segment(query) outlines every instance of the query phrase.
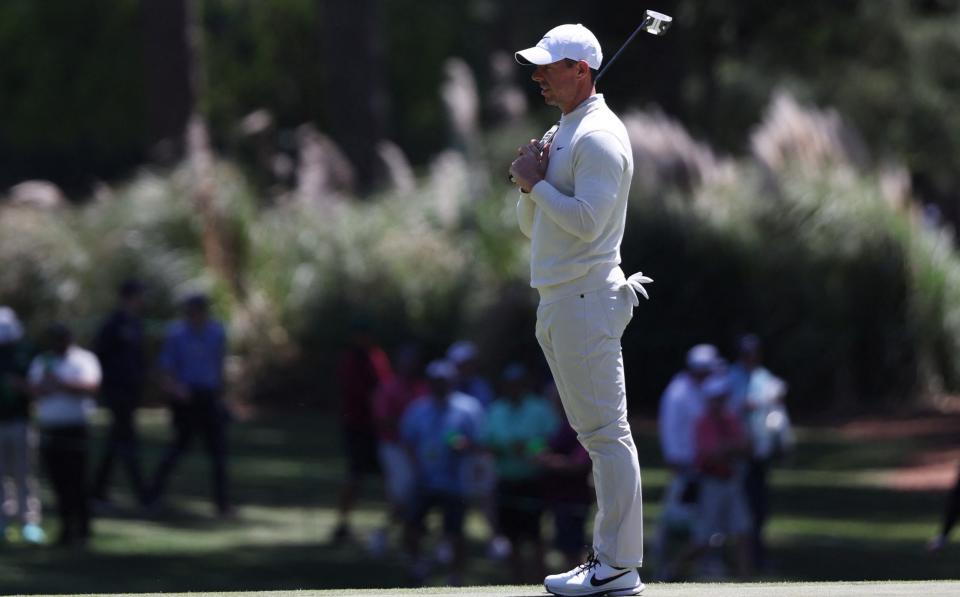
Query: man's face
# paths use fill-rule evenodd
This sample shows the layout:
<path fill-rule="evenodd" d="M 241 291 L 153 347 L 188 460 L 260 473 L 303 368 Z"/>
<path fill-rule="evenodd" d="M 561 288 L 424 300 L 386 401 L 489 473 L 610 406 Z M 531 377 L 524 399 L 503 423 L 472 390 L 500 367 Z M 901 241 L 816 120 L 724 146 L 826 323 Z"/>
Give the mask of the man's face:
<path fill-rule="evenodd" d="M 203 327 L 207 321 L 208 311 L 205 307 L 193 305 L 188 305 L 184 311 L 185 319 L 190 326 L 197 328 Z"/>
<path fill-rule="evenodd" d="M 71 338 L 69 334 L 55 333 L 51 333 L 49 336 L 49 345 L 52 352 L 57 355 L 62 356 L 66 354 L 71 344 Z"/>
<path fill-rule="evenodd" d="M 579 68 L 579 64 L 562 60 L 549 64 L 537 66 L 531 78 L 540 85 L 542 94 L 547 105 L 555 106 L 562 109 L 574 100 L 577 90 L 577 76 Z"/>

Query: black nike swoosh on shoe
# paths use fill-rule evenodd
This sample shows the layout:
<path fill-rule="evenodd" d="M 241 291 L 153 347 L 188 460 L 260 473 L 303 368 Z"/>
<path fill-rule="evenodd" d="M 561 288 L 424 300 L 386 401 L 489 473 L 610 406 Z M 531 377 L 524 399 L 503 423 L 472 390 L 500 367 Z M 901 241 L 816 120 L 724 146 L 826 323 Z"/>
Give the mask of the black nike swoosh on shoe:
<path fill-rule="evenodd" d="M 600 579 L 595 575 L 591 577 L 590 582 L 591 586 L 598 587 L 605 585 L 630 573 L 630 570 L 626 570 L 621 573 L 617 575 L 609 577 L 605 579 Z"/>

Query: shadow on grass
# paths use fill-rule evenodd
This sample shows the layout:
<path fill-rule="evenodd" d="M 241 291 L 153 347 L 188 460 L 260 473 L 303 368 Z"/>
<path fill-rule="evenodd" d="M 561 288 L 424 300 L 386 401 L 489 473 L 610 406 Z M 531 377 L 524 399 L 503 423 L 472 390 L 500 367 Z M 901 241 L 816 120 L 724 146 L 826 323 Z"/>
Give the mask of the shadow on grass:
<path fill-rule="evenodd" d="M 319 544 L 300 544 L 258 547 L 243 547 L 221 550 L 208 554 L 161 554 L 111 555 L 56 549 L 14 549 L 4 553 L 0 571 L 17 568 L 17 575 L 3 574 L 2 593 L 113 593 L 284 590 L 319 588 L 361 588 L 402 586 L 405 581 L 404 569 L 394 561 L 379 561 L 373 575 L 368 557 L 354 550 Z"/>
<path fill-rule="evenodd" d="M 936 554 L 926 552 L 923 541 L 905 540 L 846 540 L 828 536 L 813 536 L 774 545 L 776 576 L 783 579 L 813 581 L 914 580 L 939 580 L 956 579 L 958 571 L 957 560 L 960 550 L 954 547 L 950 550 Z"/>
<path fill-rule="evenodd" d="M 235 521 L 222 521 L 210 516 L 210 465 L 199 445 L 183 460 L 172 481 L 165 511 L 140 523 L 141 512 L 124 507 L 102 519 L 92 550 L 85 552 L 6 546 L 0 553 L 0 593 L 60 593 L 238 591 L 341 588 L 391 588 L 406 584 L 406 563 L 397 555 L 373 558 L 358 544 L 335 546 L 324 543 L 335 522 L 334 506 L 343 469 L 335 423 L 327 414 L 306 409 L 232 426 L 230 459 L 232 490 L 243 517 Z M 934 531 L 945 497 L 939 492 L 904 492 L 864 486 L 855 480 L 862 469 L 892 467 L 943 438 L 881 442 L 852 442 L 826 430 L 810 434 L 789 470 L 774 472 L 772 543 L 773 577 L 794 580 L 942 579 L 956 577 L 956 546 L 935 558 L 923 551 L 923 540 Z M 667 475 L 662 469 L 657 437 L 644 430 L 636 439 L 646 477 L 644 498 L 655 514 Z M 508 581 L 507 565 L 486 559 L 483 539 L 474 533 L 470 545 L 467 584 L 502 583 Z M 364 510 L 357 513 L 360 533 L 368 532 L 382 521 L 382 487 L 371 479 L 361 501 Z M 167 429 L 155 423 L 144 430 L 145 460 L 150 472 L 160 458 Z M 122 472 L 117 472 L 118 501 L 129 503 Z M 446 579 L 438 572 L 432 584 L 442 584 Z M 652 540 L 656 533 L 651 524 L 646 535 Z"/>

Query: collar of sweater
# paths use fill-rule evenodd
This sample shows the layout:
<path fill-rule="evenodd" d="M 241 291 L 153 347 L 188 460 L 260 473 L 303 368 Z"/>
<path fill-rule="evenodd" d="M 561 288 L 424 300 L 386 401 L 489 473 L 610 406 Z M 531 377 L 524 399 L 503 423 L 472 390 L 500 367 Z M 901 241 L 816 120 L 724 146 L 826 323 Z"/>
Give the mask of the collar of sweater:
<path fill-rule="evenodd" d="M 580 119 L 588 113 L 604 105 L 605 103 L 603 95 L 599 93 L 589 97 L 582 102 L 573 110 L 566 114 L 562 115 L 560 123 L 563 123 Z"/>

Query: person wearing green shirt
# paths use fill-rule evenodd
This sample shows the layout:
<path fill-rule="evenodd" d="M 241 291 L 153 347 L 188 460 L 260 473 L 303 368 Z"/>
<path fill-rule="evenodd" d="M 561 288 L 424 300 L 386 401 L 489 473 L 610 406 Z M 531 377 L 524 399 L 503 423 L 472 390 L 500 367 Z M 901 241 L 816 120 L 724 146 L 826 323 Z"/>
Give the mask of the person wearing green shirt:
<path fill-rule="evenodd" d="M 559 424 L 557 415 L 547 400 L 530 391 L 527 372 L 521 365 L 515 364 L 507 368 L 502 377 L 502 397 L 494 401 L 489 410 L 486 443 L 495 456 L 498 476 L 498 517 L 501 530 L 514 546 L 514 556 L 511 560 L 513 581 L 520 584 L 543 577 L 545 549 L 540 530 L 540 514 L 543 509 L 541 475 L 542 469 L 537 458 L 546 448 L 549 439 Z M 522 556 L 523 552 L 520 548 L 523 543 L 532 544 L 535 561 L 528 564 Z"/>

